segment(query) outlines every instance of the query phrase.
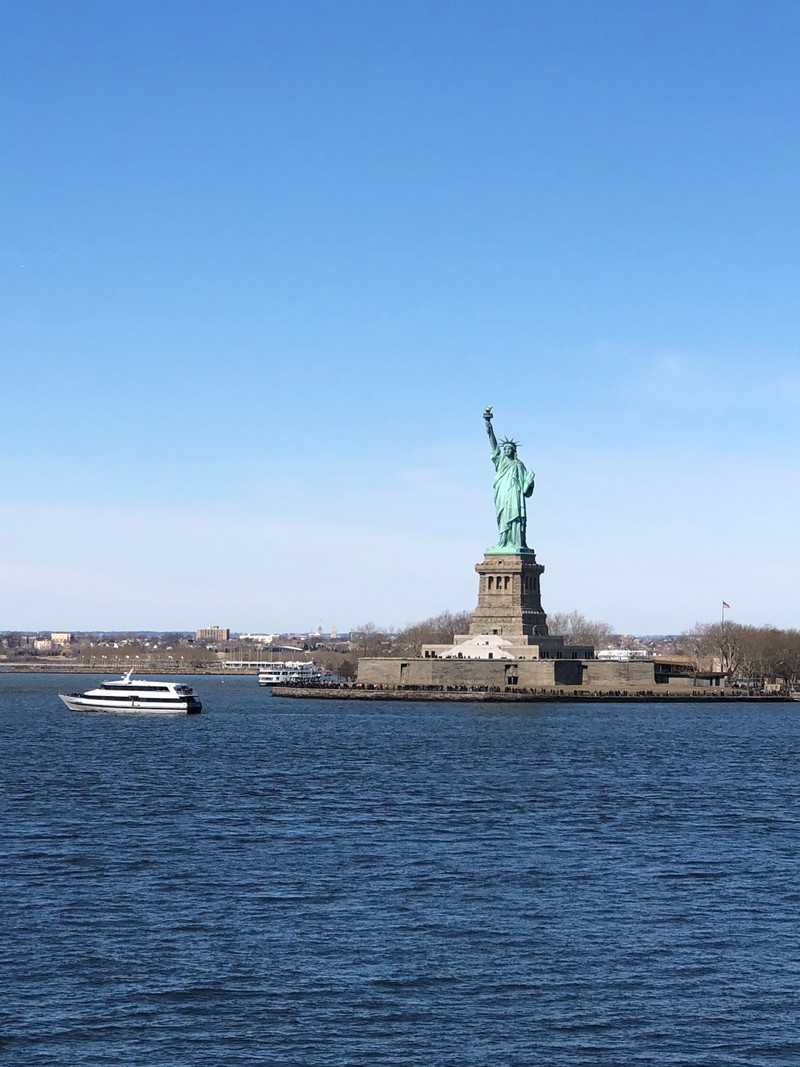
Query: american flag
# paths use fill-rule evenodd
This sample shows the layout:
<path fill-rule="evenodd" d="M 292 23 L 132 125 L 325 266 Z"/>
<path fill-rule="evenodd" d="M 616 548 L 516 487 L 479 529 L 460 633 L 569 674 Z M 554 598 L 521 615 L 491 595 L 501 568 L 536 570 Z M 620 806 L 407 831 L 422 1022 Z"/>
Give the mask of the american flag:
<path fill-rule="evenodd" d="M 730 610 L 730 606 L 726 601 L 725 603 L 724 599 L 722 603 L 723 609 L 727 609 Z"/>

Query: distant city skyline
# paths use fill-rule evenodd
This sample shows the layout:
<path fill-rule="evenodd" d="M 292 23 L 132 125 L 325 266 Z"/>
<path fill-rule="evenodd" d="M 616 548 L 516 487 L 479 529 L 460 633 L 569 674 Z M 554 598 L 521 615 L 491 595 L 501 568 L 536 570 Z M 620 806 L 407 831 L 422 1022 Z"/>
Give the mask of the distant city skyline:
<path fill-rule="evenodd" d="M 797 93 L 800 86 L 800 6 L 784 1 L 646 5 L 630 0 L 497 0 L 491 4 L 256 2 L 10 3 L 3 7 L 6 97 L 2 326 L 4 415 L 0 429 L 0 629 L 187 629 L 216 618 L 244 630 L 393 627 L 477 603 L 475 565 L 496 538 L 482 409 L 492 403 L 497 432 L 517 437 L 536 476 L 527 536 L 543 565 L 542 602 L 546 613 L 576 609 L 628 633 L 675 633 L 718 617 L 724 599 L 734 622 L 799 626 L 800 574 L 795 545 L 800 495 L 800 368 Z"/>

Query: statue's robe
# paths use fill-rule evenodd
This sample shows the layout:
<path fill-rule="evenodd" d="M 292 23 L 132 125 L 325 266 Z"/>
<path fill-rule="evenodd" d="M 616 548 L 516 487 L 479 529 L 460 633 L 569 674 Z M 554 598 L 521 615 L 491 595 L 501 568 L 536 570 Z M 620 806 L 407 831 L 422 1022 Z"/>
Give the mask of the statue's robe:
<path fill-rule="evenodd" d="M 496 472 L 493 485 L 495 506 L 499 533 L 498 548 L 506 548 L 510 551 L 526 548 L 526 498 L 531 496 L 534 486 L 534 473 L 528 471 L 520 460 L 506 455 L 501 446 L 492 450 L 491 456 Z"/>

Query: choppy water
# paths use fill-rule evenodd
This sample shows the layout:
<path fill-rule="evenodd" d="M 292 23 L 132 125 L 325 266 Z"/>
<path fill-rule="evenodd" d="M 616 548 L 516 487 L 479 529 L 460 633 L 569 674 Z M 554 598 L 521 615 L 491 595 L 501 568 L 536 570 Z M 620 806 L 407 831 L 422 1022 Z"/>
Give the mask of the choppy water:
<path fill-rule="evenodd" d="M 3 835 L 2 846 L 0 1061 L 7 1065 L 152 1065 L 156 1067 L 283 1065 L 772 1065 L 800 1063 L 798 1004 L 800 984 L 798 706 L 451 705 L 303 702 L 272 698 L 253 679 L 195 679 L 205 709 L 200 716 L 163 719 L 69 713 L 54 696 L 60 687 L 87 688 L 90 679 L 0 676 Z"/>

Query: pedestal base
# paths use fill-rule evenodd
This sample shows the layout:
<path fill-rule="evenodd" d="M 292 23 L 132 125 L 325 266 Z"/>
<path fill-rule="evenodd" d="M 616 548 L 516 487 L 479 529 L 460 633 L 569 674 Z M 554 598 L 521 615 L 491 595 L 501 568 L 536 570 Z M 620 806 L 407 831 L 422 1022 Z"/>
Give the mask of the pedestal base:
<path fill-rule="evenodd" d="M 511 638 L 542 637 L 548 636 L 547 617 L 541 606 L 540 577 L 546 568 L 537 563 L 533 550 L 511 554 L 486 551 L 483 563 L 477 564 L 475 568 L 480 577 L 478 604 L 471 617 L 470 634 L 496 634 Z"/>

